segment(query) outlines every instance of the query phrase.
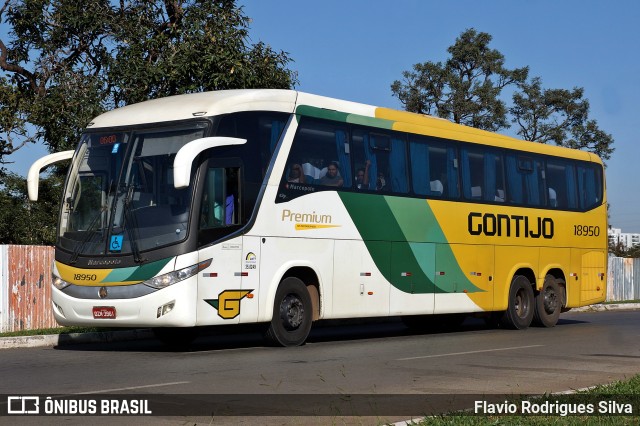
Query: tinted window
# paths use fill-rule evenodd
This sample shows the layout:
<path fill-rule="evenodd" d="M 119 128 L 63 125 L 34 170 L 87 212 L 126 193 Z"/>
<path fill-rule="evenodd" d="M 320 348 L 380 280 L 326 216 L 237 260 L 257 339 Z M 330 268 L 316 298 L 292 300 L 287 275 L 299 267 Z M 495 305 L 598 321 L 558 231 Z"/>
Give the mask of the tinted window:
<path fill-rule="evenodd" d="M 353 132 L 353 147 L 356 173 L 364 173 L 363 182 L 356 178 L 356 189 L 362 189 L 381 192 L 391 192 L 403 194 L 408 192 L 409 186 L 407 164 L 407 153 L 406 142 L 403 135 L 373 131 L 368 131 L 364 129 L 358 129 Z"/>
<path fill-rule="evenodd" d="M 456 151 L 453 145 L 444 143 L 432 138 L 422 137 L 417 137 L 412 135 L 410 138 L 411 166 L 412 183 L 414 193 L 434 197 L 454 198 L 459 196 L 458 185 L 458 173 Z"/>
<path fill-rule="evenodd" d="M 599 205 L 602 201 L 602 194 L 603 190 L 602 185 L 602 168 L 596 165 L 588 164 L 579 164 L 577 167 L 578 189 L 579 195 L 579 208 L 582 210 L 589 210 Z"/>
<path fill-rule="evenodd" d="M 504 182 L 502 153 L 494 149 L 485 147 L 463 147 L 461 151 L 463 193 L 465 199 L 490 202 L 504 202 L 506 194 Z"/>
<path fill-rule="evenodd" d="M 546 179 L 548 195 L 548 207 L 560 209 L 578 209 L 577 196 L 576 173 L 574 164 L 570 162 L 557 159 L 549 159 L 547 162 L 546 175 Z"/>
<path fill-rule="evenodd" d="M 346 187 L 351 185 L 351 171 L 349 157 L 350 149 L 346 130 L 341 126 L 330 123 L 322 123 L 312 120 L 303 120 L 298 129 L 287 163 L 283 180 L 290 182 L 336 187 Z"/>
<path fill-rule="evenodd" d="M 510 204 L 533 206 L 542 206 L 546 204 L 545 186 L 543 178 L 543 165 L 540 159 L 530 156 L 521 156 L 514 153 L 510 153 L 506 155 L 507 192 L 507 200 Z"/>

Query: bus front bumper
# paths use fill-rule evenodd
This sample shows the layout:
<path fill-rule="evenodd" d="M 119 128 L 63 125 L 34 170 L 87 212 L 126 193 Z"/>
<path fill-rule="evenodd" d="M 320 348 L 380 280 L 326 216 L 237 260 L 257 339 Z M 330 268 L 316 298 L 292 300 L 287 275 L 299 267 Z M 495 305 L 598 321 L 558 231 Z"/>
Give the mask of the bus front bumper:
<path fill-rule="evenodd" d="M 101 299 L 97 297 L 93 299 L 86 299 L 71 297 L 52 285 L 52 307 L 55 319 L 60 325 L 69 326 L 114 327 L 190 327 L 195 325 L 196 319 L 197 280 L 193 277 L 143 296 L 127 299 Z M 96 297 L 99 289 L 96 288 Z"/>

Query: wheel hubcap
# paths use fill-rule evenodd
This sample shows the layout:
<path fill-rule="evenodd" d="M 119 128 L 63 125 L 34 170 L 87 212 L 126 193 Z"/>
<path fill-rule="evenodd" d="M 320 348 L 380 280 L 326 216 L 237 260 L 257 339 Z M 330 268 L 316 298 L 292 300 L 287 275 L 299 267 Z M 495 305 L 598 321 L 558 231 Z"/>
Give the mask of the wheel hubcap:
<path fill-rule="evenodd" d="M 283 300 L 280 306 L 280 316 L 285 328 L 290 331 L 296 329 L 302 324 L 304 316 L 304 305 L 298 297 L 294 295 L 288 295 Z"/>
<path fill-rule="evenodd" d="M 551 289 L 547 289 L 544 293 L 544 308 L 547 313 L 550 314 L 554 313 L 558 307 L 558 303 L 559 303 L 557 294 Z"/>
<path fill-rule="evenodd" d="M 515 311 L 519 318 L 525 318 L 528 312 L 528 305 L 524 291 L 525 290 L 519 290 L 516 295 L 515 300 Z"/>

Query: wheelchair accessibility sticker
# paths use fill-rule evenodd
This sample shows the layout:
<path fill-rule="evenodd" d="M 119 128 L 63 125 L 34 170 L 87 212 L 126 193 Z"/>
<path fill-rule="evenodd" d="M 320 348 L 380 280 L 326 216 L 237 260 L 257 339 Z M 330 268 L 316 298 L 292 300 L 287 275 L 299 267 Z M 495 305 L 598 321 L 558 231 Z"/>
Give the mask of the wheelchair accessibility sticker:
<path fill-rule="evenodd" d="M 119 252 L 122 250 L 123 236 L 124 235 L 115 235 L 111 237 L 110 246 L 110 251 L 113 252 Z"/>

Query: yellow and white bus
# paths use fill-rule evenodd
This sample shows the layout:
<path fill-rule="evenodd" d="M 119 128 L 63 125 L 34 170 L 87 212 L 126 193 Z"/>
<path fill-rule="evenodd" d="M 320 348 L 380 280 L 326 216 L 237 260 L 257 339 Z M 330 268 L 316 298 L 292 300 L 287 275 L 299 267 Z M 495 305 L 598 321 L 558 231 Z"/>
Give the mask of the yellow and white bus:
<path fill-rule="evenodd" d="M 442 119 L 285 90 L 238 90 L 182 95 L 133 104 L 98 116 L 88 125 L 75 152 L 56 153 L 36 161 L 28 173 L 30 199 L 37 199 L 39 171 L 50 163 L 72 157 L 61 206 L 53 272 L 52 307 L 57 321 L 62 325 L 152 327 L 165 339 L 190 337 L 192 327 L 244 323 L 267 323 L 267 338 L 284 347 L 304 344 L 313 321 L 325 319 L 400 316 L 410 325 L 457 319 L 471 313 L 486 313 L 508 328 L 523 329 L 534 323 L 552 328 L 563 310 L 604 301 L 606 292 L 607 220 L 603 163 L 591 153 L 523 141 L 455 124 Z"/>

